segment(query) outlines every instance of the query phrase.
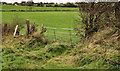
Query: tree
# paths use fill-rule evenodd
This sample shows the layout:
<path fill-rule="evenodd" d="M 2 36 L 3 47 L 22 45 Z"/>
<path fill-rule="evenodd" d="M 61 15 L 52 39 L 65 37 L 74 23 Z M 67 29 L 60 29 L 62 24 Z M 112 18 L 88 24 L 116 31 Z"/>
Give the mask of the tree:
<path fill-rule="evenodd" d="M 40 3 L 38 3 L 37 6 L 40 6 Z"/>
<path fill-rule="evenodd" d="M 47 2 L 45 3 L 43 4 L 50 4 Z"/>
<path fill-rule="evenodd" d="M 66 5 L 66 7 L 74 7 L 75 5 L 73 3 L 67 2 Z"/>
<path fill-rule="evenodd" d="M 14 2 L 14 4 L 18 4 L 18 2 Z"/>
<path fill-rule="evenodd" d="M 51 4 L 55 4 L 52 2 L 48 3 Z"/>
<path fill-rule="evenodd" d="M 14 2 L 14 5 L 18 4 L 18 2 Z"/>
<path fill-rule="evenodd" d="M 8 4 L 6 2 L 2 2 L 3 5 Z"/>
<path fill-rule="evenodd" d="M 36 5 L 39 6 L 44 7 L 44 4 L 41 2 Z"/>
<path fill-rule="evenodd" d="M 26 5 L 26 1 L 21 1 L 21 5 L 24 6 Z"/>
<path fill-rule="evenodd" d="M 59 7 L 57 3 L 53 6 L 55 7 Z"/>
<path fill-rule="evenodd" d="M 40 3 L 40 6 L 43 7 L 44 7 L 44 5 L 41 1 Z"/>
<path fill-rule="evenodd" d="M 34 2 L 28 1 L 27 4 L 27 6 L 33 6 Z"/>
<path fill-rule="evenodd" d="M 81 24 L 81 22 L 83 23 L 81 27 L 81 28 L 85 29 L 85 37 L 87 37 L 92 36 L 95 31 L 96 33 L 99 29 L 103 29 L 107 27 L 113 27 L 120 29 L 120 28 L 117 27 L 116 25 L 120 23 L 120 12 L 119 14 L 120 8 L 120 3 L 109 3 L 105 2 L 93 3 L 95 2 L 87 3 L 83 3 L 83 2 L 79 4 L 80 18 L 81 16 L 82 20 L 80 23 L 80 19 L 78 23 L 79 24 Z M 76 28 L 74 29 L 78 30 L 78 34 L 79 34 L 79 30 Z"/>
<path fill-rule="evenodd" d="M 27 2 L 25 1 L 21 1 L 21 4 L 25 4 Z"/>

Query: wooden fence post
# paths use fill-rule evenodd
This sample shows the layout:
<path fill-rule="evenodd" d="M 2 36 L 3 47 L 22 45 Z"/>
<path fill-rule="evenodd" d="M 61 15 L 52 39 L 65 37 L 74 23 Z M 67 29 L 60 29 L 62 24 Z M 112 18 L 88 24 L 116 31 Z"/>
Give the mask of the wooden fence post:
<path fill-rule="evenodd" d="M 15 37 L 17 30 L 18 26 L 17 24 L 13 35 Z"/>
<path fill-rule="evenodd" d="M 28 18 L 25 22 L 26 32 L 26 38 L 30 37 L 29 36 L 29 20 Z"/>
<path fill-rule="evenodd" d="M 44 34 L 42 33 L 46 32 L 46 30 L 48 29 L 44 28 L 44 24 L 42 24 L 41 30 L 40 34 Z"/>
<path fill-rule="evenodd" d="M 36 28 L 35 26 L 35 22 L 34 22 L 32 23 L 31 24 L 31 33 L 34 33 Z"/>

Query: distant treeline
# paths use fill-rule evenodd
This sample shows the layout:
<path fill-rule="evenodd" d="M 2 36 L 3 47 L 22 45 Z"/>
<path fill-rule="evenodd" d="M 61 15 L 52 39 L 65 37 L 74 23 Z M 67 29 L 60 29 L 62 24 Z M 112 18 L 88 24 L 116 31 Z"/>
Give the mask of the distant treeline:
<path fill-rule="evenodd" d="M 78 7 L 78 3 L 76 2 L 77 3 L 72 3 L 68 2 L 65 4 L 61 3 L 59 4 L 51 2 L 52 3 L 45 3 L 41 2 L 39 3 L 35 3 L 30 1 L 26 2 L 27 1 L 21 1 L 21 3 L 15 2 L 13 3 L 1 2 L 2 5 L 9 5 L 22 6 L 33 6 L 46 7 Z"/>

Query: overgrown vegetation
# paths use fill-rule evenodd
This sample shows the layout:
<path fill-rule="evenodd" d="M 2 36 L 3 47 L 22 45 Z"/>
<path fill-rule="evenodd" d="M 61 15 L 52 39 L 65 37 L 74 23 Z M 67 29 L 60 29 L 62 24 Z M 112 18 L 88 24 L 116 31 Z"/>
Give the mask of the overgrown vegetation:
<path fill-rule="evenodd" d="M 69 47 L 67 44 L 61 44 L 63 43 L 59 44 L 55 43 L 51 45 L 52 44 L 46 44 L 46 42 L 44 42 L 42 35 L 39 35 L 39 38 L 33 37 L 32 37 L 28 39 L 26 39 L 23 35 L 22 37 L 14 38 L 13 38 L 12 34 L 10 37 L 10 35 L 8 36 L 3 37 L 5 36 L 3 36 L 2 40 L 3 44 L 2 51 L 2 57 L 3 57 L 2 61 L 3 65 L 3 69 L 32 69 L 30 68 L 35 69 L 39 69 L 43 68 L 42 65 L 43 65 L 49 60 L 55 57 L 59 57 L 58 56 L 63 54 L 64 52 L 62 51 L 65 51 L 70 48 Z M 7 43 L 9 44 L 6 44 Z"/>
<path fill-rule="evenodd" d="M 39 39 L 33 38 L 27 39 L 23 37 L 14 38 L 11 36 L 6 36 L 1 40 L 3 40 L 2 55 L 3 69 L 39 69 L 118 69 L 119 65 L 118 59 L 119 53 L 118 55 L 118 50 L 116 50 L 120 47 L 110 47 L 115 45 L 113 44 L 109 46 L 98 46 L 93 42 L 89 43 L 91 42 L 86 41 L 85 44 L 80 44 L 77 46 L 73 48 L 68 44 L 61 43 L 55 42 L 57 43 L 47 44 L 45 42 L 44 43 L 40 37 Z"/>
<path fill-rule="evenodd" d="M 97 3 L 93 2 L 89 3 L 80 3 L 79 5 L 80 17 L 83 19 L 79 19 L 78 22 L 78 23 L 80 26 L 81 27 L 77 28 L 74 29 L 78 31 L 77 35 L 82 36 L 79 29 L 81 28 L 85 29 L 85 36 L 83 40 L 83 41 L 85 48 L 83 51 L 84 54 L 87 53 L 83 58 L 81 57 L 84 55 L 80 56 L 80 60 L 77 60 L 76 62 L 77 64 L 77 61 L 81 61 L 83 62 L 78 62 L 78 64 L 80 67 L 82 64 L 83 68 L 98 68 L 96 69 L 103 68 L 118 69 L 119 67 L 119 54 L 120 44 L 119 46 L 120 40 L 120 19 L 119 15 L 120 15 L 119 11 L 120 7 L 120 2 L 118 3 L 101 2 Z M 112 54 L 108 52 L 110 51 L 117 52 Z M 116 56 L 112 58 L 106 55 L 110 55 L 111 56 Z M 94 51 L 93 52 L 92 54 L 92 51 L 87 52 L 89 49 Z M 102 50 L 105 50 L 103 53 Z M 92 60 L 92 59 L 96 58 L 94 59 L 96 60 Z M 82 52 L 81 50 L 80 53 Z M 95 56 L 97 55 L 98 57 Z M 115 61 L 112 61 L 113 60 Z M 94 62 L 95 61 L 95 64 Z"/>
<path fill-rule="evenodd" d="M 58 42 L 55 42 L 49 43 L 45 37 L 44 34 L 40 34 L 38 31 L 29 36 L 29 38 L 25 38 L 25 36 L 24 35 L 20 36 L 20 34 L 18 37 L 14 38 L 13 35 L 5 36 L 2 37 L 2 43 L 3 41 L 2 48 L 2 57 L 3 69 L 114 69 L 118 70 L 120 65 L 119 60 L 120 55 L 119 54 L 120 47 L 119 44 L 119 39 L 120 37 L 119 32 L 120 28 L 119 23 L 120 23 L 119 18 L 120 13 L 119 12 L 119 3 L 81 3 L 80 6 L 80 20 L 77 21 L 79 25 L 80 24 L 77 28 L 74 29 L 78 31 L 78 35 L 84 37 L 82 41 L 75 45 L 74 47 L 69 44 L 62 43 Z M 79 35 L 81 34 L 81 30 L 79 29 L 85 29 L 85 38 L 83 35 Z M 65 28 L 65 25 L 58 25 L 56 25 L 60 27 L 64 26 Z M 67 27 L 69 25 L 67 24 L 66 24 Z"/>
<path fill-rule="evenodd" d="M 11 22 L 6 22 L 2 23 L 2 35 L 4 35 L 13 34 L 15 29 L 16 25 L 20 25 L 19 26 L 17 30 L 17 35 L 19 35 L 20 31 L 20 30 L 24 28 L 23 24 L 24 24 L 22 19 L 16 14 L 15 14 L 13 19 L 12 17 L 12 22 L 10 23 Z"/>
<path fill-rule="evenodd" d="M 120 7 L 120 3 L 115 3 L 105 2 L 101 2 L 97 3 L 91 2 L 93 3 L 81 3 L 79 4 L 80 16 L 82 19 L 82 20 L 83 25 L 80 27 L 85 29 L 85 36 L 88 37 L 92 35 L 93 35 L 94 32 L 98 32 L 98 31 L 107 27 L 113 27 L 115 28 L 115 32 L 119 31 L 120 33 L 119 29 L 120 31 L 120 20 L 119 15 L 120 15 L 119 11 Z M 81 24 L 81 22 L 78 23 Z"/>

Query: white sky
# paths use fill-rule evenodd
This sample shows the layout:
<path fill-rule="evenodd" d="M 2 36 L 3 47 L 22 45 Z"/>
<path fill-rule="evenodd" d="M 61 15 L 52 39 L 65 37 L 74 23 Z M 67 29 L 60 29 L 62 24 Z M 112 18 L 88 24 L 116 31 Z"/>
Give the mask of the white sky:
<path fill-rule="evenodd" d="M 60 3 L 73 2 L 77 2 L 81 0 L 32 0 L 36 3 L 37 2 L 49 2 Z M 0 0 L 1 2 L 5 2 L 10 3 L 19 2 L 20 3 L 22 1 L 29 1 L 27 0 Z"/>

